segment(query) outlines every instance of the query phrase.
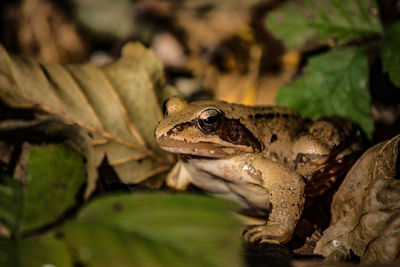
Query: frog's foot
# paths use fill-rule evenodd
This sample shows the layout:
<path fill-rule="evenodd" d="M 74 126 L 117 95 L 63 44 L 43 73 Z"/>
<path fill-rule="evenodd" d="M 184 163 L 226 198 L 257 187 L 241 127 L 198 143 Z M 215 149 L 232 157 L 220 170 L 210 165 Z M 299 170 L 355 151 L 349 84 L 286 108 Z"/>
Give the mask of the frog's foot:
<path fill-rule="evenodd" d="M 191 183 L 191 179 L 190 175 L 182 161 L 178 161 L 173 168 L 168 174 L 166 178 L 166 182 L 167 186 L 176 190 L 186 190 L 190 184 Z"/>
<path fill-rule="evenodd" d="M 332 187 L 335 183 L 340 181 L 351 167 L 357 159 L 361 151 L 357 153 L 355 152 L 352 154 L 342 156 L 338 154 L 344 150 L 340 150 L 332 155 L 330 157 L 325 165 L 315 171 L 310 175 L 305 177 L 306 179 L 306 185 L 305 192 L 308 197 L 313 197 L 322 195 L 326 191 Z"/>
<path fill-rule="evenodd" d="M 324 263 L 335 263 L 347 261 L 351 259 L 351 254 L 349 249 L 347 249 L 343 246 L 340 246 L 335 249 L 324 259 Z"/>
<path fill-rule="evenodd" d="M 249 226 L 244 230 L 243 235 L 245 241 L 253 244 L 260 243 L 267 243 L 284 244 L 290 240 L 293 233 L 287 230 L 283 225 L 275 224 L 263 224 L 265 225 Z"/>
<path fill-rule="evenodd" d="M 314 159 L 310 156 L 316 156 L 314 155 L 301 154 L 308 150 L 301 146 L 307 143 L 303 140 L 298 139 L 296 149 L 302 149 L 298 154 L 297 164 L 300 165 L 302 170 L 313 170 L 309 172 L 300 173 L 306 177 L 306 187 L 305 192 L 308 197 L 313 197 L 321 195 L 341 179 L 355 162 L 362 153 L 365 142 L 365 138 L 359 128 L 349 120 L 334 116 L 324 117 L 315 122 L 309 129 L 309 133 L 301 137 L 309 142 L 307 147 L 313 149 L 318 148 L 318 153 L 327 156 Z M 313 169 L 310 163 L 314 163 L 314 167 L 321 166 L 317 169 Z M 309 169 L 305 168 L 310 165 Z"/>

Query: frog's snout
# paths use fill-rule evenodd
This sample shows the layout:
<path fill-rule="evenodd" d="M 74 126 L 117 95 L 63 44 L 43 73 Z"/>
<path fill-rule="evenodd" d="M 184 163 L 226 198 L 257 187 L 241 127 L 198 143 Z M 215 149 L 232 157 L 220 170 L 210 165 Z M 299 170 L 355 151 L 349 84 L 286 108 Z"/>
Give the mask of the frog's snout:
<path fill-rule="evenodd" d="M 159 140 L 164 133 L 161 129 L 160 125 L 162 121 L 158 122 L 158 123 L 154 131 L 154 136 L 157 142 Z"/>

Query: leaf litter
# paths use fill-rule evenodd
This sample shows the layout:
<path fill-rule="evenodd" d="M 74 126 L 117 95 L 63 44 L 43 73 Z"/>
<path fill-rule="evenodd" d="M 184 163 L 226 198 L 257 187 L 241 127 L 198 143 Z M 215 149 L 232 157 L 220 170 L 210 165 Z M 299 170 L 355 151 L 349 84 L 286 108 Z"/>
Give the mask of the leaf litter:
<path fill-rule="evenodd" d="M 9 119 L 0 122 L 0 140 L 8 140 L 12 152 L 8 152 L 9 148 L 3 148 L 7 155 L 0 160 L 9 167 L 0 174 L 0 200 L 2 208 L 0 212 L 0 224 L 15 238 L 50 225 L 65 217 L 66 213 L 77 205 L 83 197 L 88 198 L 95 188 L 97 176 L 97 170 L 94 165 L 93 149 L 89 142 L 87 134 L 83 133 L 81 128 L 76 125 L 65 125 L 59 118 L 43 118 L 31 120 Z"/>
<path fill-rule="evenodd" d="M 66 123 L 78 125 L 89 132 L 92 137 L 91 143 L 95 149 L 94 166 L 98 167 L 106 157 L 109 163 L 115 170 L 122 182 L 130 184 L 140 183 L 151 177 L 169 170 L 174 161 L 171 155 L 168 155 L 157 146 L 153 137 L 153 130 L 162 116 L 160 104 L 163 100 L 173 93 L 173 89 L 165 87 L 162 65 L 151 52 L 138 43 L 129 43 L 123 48 L 121 58 L 112 64 L 99 68 L 89 64 L 62 65 L 53 63 L 45 64 L 39 64 L 27 59 L 10 55 L 0 46 L 0 96 L 6 104 L 13 108 L 28 108 L 37 110 L 61 117 Z"/>
<path fill-rule="evenodd" d="M 326 257 L 328 261 L 341 261 L 349 257 L 351 249 L 361 259 L 361 263 L 365 264 L 383 262 L 391 262 L 398 260 L 400 249 L 400 191 L 399 166 L 400 136 L 398 135 L 390 140 L 378 144 L 368 150 L 356 163 L 347 175 L 333 199 L 331 209 L 332 217 L 330 226 L 325 230 L 314 251 Z"/>

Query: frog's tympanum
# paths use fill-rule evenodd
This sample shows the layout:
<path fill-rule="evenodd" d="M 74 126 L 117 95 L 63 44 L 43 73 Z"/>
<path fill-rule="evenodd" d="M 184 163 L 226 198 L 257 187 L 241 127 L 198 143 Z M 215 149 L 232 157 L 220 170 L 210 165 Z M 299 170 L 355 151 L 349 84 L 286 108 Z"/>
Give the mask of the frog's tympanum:
<path fill-rule="evenodd" d="M 337 117 L 325 117 L 314 122 L 301 116 L 290 108 L 276 107 L 251 107 L 219 101 L 198 101 L 189 103 L 179 96 L 174 96 L 164 103 L 164 118 L 155 129 L 155 137 L 161 148 L 167 151 L 180 154 L 182 159 L 174 168 L 167 178 L 167 184 L 182 190 L 190 183 L 214 195 L 234 200 L 242 206 L 243 213 L 254 218 L 248 221 L 248 226 L 244 233 L 245 240 L 252 242 L 275 242 L 284 243 L 290 241 L 303 209 L 306 196 L 317 196 L 327 190 L 345 170 L 347 157 L 361 149 L 361 134 L 350 121 Z"/>

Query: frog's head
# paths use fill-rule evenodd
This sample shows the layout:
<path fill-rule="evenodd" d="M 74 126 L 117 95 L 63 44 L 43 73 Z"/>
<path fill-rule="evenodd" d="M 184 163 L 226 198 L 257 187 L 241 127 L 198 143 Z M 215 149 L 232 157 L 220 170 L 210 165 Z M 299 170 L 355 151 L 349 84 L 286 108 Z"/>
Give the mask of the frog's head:
<path fill-rule="evenodd" d="M 219 158 L 243 152 L 250 152 L 262 150 L 262 145 L 248 129 L 241 123 L 239 118 L 236 118 L 232 108 L 232 104 L 220 101 L 197 101 L 189 103 L 180 96 L 173 96 L 165 102 L 163 107 L 164 117 L 155 130 L 155 137 L 161 148 L 168 152 L 215 158 Z"/>

